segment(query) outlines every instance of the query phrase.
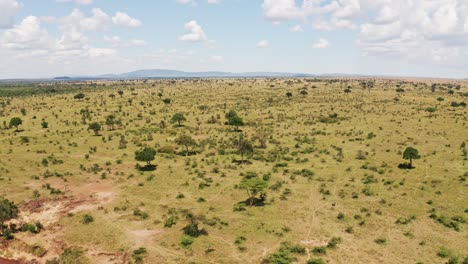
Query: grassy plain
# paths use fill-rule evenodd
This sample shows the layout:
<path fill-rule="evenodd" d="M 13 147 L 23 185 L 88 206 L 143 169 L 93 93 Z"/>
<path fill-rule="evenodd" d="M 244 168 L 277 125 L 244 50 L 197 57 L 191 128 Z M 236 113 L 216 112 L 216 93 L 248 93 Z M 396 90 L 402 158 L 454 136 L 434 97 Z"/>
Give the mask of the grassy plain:
<path fill-rule="evenodd" d="M 297 252 L 282 252 L 297 263 L 320 259 L 329 263 L 444 263 L 458 255 L 461 263 L 468 254 L 468 234 L 466 225 L 468 208 L 466 142 L 468 138 L 467 112 L 464 106 L 452 107 L 451 102 L 466 102 L 468 83 L 459 81 L 378 79 L 372 88 L 363 88 L 359 83 L 370 80 L 292 79 L 222 79 L 194 80 L 100 81 L 78 85 L 73 83 L 41 84 L 41 89 L 60 87 L 52 92 L 0 97 L 1 109 L 0 122 L 6 121 L 0 130 L 0 195 L 18 204 L 20 209 L 19 223 L 40 221 L 46 228 L 38 233 L 17 233 L 12 241 L 4 241 L 0 256 L 44 262 L 62 256 L 65 249 L 76 248 L 92 263 L 168 263 L 276 263 L 281 242 L 290 242 L 298 248 Z M 265 204 L 234 210 L 236 204 L 247 199 L 247 192 L 239 188 L 240 180 L 251 171 L 268 182 Z M 252 164 L 232 162 L 241 158 L 231 142 L 242 133 L 250 140 L 261 130 L 268 131 L 265 150 L 254 140 L 254 152 L 247 157 Z M 136 170 L 135 152 L 145 146 L 154 147 L 158 152 L 153 164 L 158 167 L 153 171 Z M 403 151 L 410 146 L 418 149 L 421 159 L 413 161 L 415 169 L 399 169 Z M 182 134 L 191 135 L 197 142 L 194 155 L 186 156 L 174 140 Z M 236 131 L 226 124 L 225 113 L 233 109 L 247 124 Z M 206 233 L 195 238 L 185 235 L 182 229 L 190 223 L 193 218 Z M 183 113 L 187 120 L 181 127 L 169 122 L 175 113 Z M 8 123 L 13 116 L 22 118 L 21 133 L 9 127 Z M 112 130 L 104 123 L 109 114 L 122 122 Z M 87 129 L 93 121 L 103 125 L 98 137 Z M 46 250 L 45 255 L 32 254 L 34 244 Z M 327 246 L 333 237 L 340 238 L 337 247 Z M 127 142 L 126 148 L 118 148 L 122 134 Z M 94 221 L 83 223 L 84 215 L 91 215 Z M 78 92 L 85 93 L 85 99 L 73 99 Z M 83 109 L 88 109 L 89 116 L 82 121 Z M 169 105 L 163 104 L 164 97 L 173 100 Z M 41 128 L 42 119 L 48 122 L 48 128 Z M 441 257 L 441 251 L 448 251 L 448 256 Z M 431 83 L 438 83 L 432 92 Z M 351 92 L 343 92 L 349 85 Z"/>

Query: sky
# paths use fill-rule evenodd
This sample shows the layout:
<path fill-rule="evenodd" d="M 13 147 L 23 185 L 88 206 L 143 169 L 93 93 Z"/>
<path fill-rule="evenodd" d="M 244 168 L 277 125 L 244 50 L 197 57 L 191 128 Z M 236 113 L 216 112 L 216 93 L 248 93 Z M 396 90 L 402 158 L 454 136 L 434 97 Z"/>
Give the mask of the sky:
<path fill-rule="evenodd" d="M 320 74 L 335 73 L 426 77 L 468 78 L 468 0 L 132 0 L 0 0 L 0 79 L 15 78 L 44 78 L 60 76 L 93 76 L 111 73 L 120 73 L 143 69 L 167 69 L 189 71 L 212 71 L 245 72 L 270 71 Z"/>

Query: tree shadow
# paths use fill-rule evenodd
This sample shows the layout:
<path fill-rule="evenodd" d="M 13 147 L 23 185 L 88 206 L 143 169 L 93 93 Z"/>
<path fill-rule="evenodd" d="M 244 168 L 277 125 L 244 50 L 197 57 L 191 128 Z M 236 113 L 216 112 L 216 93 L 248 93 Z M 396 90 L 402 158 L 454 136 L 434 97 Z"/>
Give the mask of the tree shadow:
<path fill-rule="evenodd" d="M 412 169 L 416 168 L 414 166 L 410 166 L 410 164 L 408 163 L 400 163 L 398 166 L 399 169 Z"/>
<path fill-rule="evenodd" d="M 193 156 L 198 154 L 198 152 L 196 151 L 190 151 L 187 153 L 188 152 L 184 150 L 176 153 L 178 154 L 176 155 L 183 156 Z"/>
<path fill-rule="evenodd" d="M 233 159 L 233 160 L 232 162 L 239 165 L 243 164 L 250 165 L 252 164 L 252 162 L 248 160 L 239 160 Z"/>
<path fill-rule="evenodd" d="M 140 171 L 144 171 L 142 172 L 149 171 L 153 171 L 157 169 L 157 165 L 151 165 L 153 164 L 149 165 L 142 166 L 138 164 L 137 164 L 136 168 Z"/>
<path fill-rule="evenodd" d="M 256 197 L 251 200 L 252 199 L 248 198 L 246 200 L 239 202 L 234 205 L 234 210 L 237 211 L 245 211 L 247 207 L 262 207 L 266 205 L 265 200 L 266 199 L 261 197 L 259 198 Z"/>

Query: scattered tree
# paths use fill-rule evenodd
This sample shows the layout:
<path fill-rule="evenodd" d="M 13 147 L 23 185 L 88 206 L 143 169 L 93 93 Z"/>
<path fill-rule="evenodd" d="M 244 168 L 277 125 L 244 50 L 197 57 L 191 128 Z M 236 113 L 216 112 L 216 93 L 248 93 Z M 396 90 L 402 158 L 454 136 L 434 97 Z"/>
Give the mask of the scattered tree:
<path fill-rule="evenodd" d="M 4 229 L 4 222 L 12 219 L 17 217 L 19 211 L 18 210 L 17 206 L 12 202 L 7 199 L 0 197 L 0 230 L 3 235 Z"/>
<path fill-rule="evenodd" d="M 108 115 L 106 118 L 106 125 L 110 127 L 109 128 L 110 130 L 114 130 L 115 120 L 115 116 L 113 115 Z"/>
<path fill-rule="evenodd" d="M 167 106 L 171 104 L 172 100 L 169 98 L 165 98 L 164 100 L 163 98 L 163 103 Z"/>
<path fill-rule="evenodd" d="M 253 206 L 256 199 L 256 197 L 259 193 L 263 197 L 265 196 L 264 191 L 267 188 L 268 184 L 266 181 L 257 177 L 252 177 L 250 178 L 246 177 L 244 178 L 243 178 L 239 186 L 241 189 L 245 189 L 247 192 L 248 196 L 249 206 Z"/>
<path fill-rule="evenodd" d="M 241 156 L 241 164 L 245 163 L 244 162 L 244 155 L 248 153 L 252 153 L 253 151 L 253 146 L 250 140 L 246 139 L 242 133 L 241 135 L 240 133 L 239 138 L 234 139 L 233 144 Z"/>
<path fill-rule="evenodd" d="M 90 124 L 88 128 L 89 130 L 93 130 L 96 136 L 100 135 L 99 134 L 100 129 L 101 131 L 101 125 L 99 123 L 95 122 L 94 122 Z"/>
<path fill-rule="evenodd" d="M 411 170 L 412 167 L 412 161 L 415 160 L 420 159 L 420 155 L 418 154 L 418 150 L 414 148 L 410 147 L 406 148 L 406 149 L 403 154 L 403 157 L 405 160 L 409 160 L 409 165 L 408 165 Z"/>
<path fill-rule="evenodd" d="M 143 150 L 137 151 L 135 153 L 135 159 L 138 161 L 147 163 L 147 166 L 151 166 L 151 160 L 152 162 L 155 158 L 156 154 L 156 150 L 153 148 L 149 147 L 145 147 Z"/>
<path fill-rule="evenodd" d="M 75 95 L 74 98 L 75 99 L 81 100 L 81 99 L 85 98 L 85 94 L 83 93 L 79 93 Z"/>
<path fill-rule="evenodd" d="M 191 136 L 187 135 L 183 134 L 185 135 L 180 135 L 179 137 L 175 139 L 175 143 L 179 145 L 184 146 L 186 150 L 186 156 L 190 155 L 189 154 L 189 147 L 196 146 L 196 142 Z"/>
<path fill-rule="evenodd" d="M 177 124 L 179 127 L 183 125 L 181 124 L 186 121 L 186 119 L 184 115 L 182 114 L 184 113 L 176 113 L 176 115 L 175 113 L 171 119 L 172 124 L 173 123 L 177 123 Z"/>
<path fill-rule="evenodd" d="M 14 131 L 18 132 L 19 130 L 18 131 L 18 126 L 22 124 L 22 119 L 18 117 L 15 117 L 11 119 L 9 123 L 10 127 L 14 127 L 17 129 Z"/>

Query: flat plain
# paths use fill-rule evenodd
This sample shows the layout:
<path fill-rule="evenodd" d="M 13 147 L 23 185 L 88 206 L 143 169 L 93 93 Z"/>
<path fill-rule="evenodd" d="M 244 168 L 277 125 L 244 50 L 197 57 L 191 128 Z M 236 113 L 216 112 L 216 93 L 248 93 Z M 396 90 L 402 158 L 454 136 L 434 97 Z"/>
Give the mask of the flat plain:
<path fill-rule="evenodd" d="M 463 81 L 411 79 L 192 79 L 100 81 L 0 84 L 0 196 L 17 205 L 17 216 L 5 220 L 4 227 L 12 230 L 11 237 L 0 238 L 0 256 L 28 262 L 51 263 L 467 263 L 468 249 L 467 159 L 468 123 L 465 104 L 468 93 L 468 83 Z M 408 147 L 417 150 L 410 169 L 404 154 Z M 22 124 L 11 122 L 16 116 Z M 151 150 L 157 151 L 153 161 Z"/>

